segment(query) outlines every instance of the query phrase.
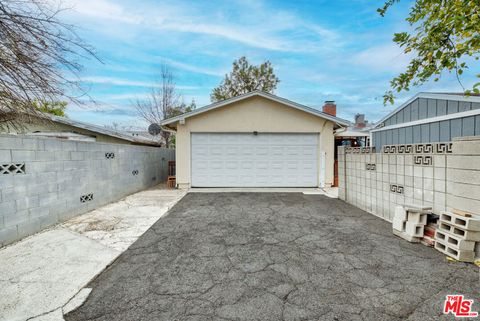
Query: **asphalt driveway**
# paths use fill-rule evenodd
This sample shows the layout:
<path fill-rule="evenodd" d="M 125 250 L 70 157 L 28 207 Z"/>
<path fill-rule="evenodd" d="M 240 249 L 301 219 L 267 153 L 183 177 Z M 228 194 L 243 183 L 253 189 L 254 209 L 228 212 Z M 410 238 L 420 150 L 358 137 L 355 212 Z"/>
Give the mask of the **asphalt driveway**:
<path fill-rule="evenodd" d="M 480 310 L 479 269 L 472 264 L 446 263 L 444 255 L 423 245 L 411 244 L 392 235 L 390 224 L 341 201 L 318 195 L 305 195 L 298 193 L 190 193 L 170 210 L 169 214 L 158 221 L 108 268 L 88 286 L 94 288 L 86 302 L 78 309 L 65 316 L 65 320 L 170 320 L 389 320 L 442 320 L 442 306 L 446 294 L 459 293 L 476 300 L 474 310 Z"/>

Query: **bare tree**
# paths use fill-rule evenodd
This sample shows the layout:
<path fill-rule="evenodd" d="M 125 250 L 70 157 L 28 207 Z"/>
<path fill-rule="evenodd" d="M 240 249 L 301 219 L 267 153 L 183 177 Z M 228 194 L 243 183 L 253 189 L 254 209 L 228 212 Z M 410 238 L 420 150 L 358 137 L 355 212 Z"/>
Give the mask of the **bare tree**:
<path fill-rule="evenodd" d="M 144 99 L 137 99 L 135 102 L 135 107 L 139 116 L 149 123 L 149 124 L 158 123 L 165 119 L 175 116 L 184 112 L 182 108 L 181 97 L 177 92 L 173 74 L 167 65 L 161 65 L 160 78 L 157 85 L 152 87 L 148 98 Z M 169 147 L 170 143 L 171 133 L 167 131 L 162 131 L 161 136 L 165 141 L 166 146 Z"/>
<path fill-rule="evenodd" d="M 78 37 L 73 26 L 62 22 L 58 16 L 64 9 L 59 5 L 54 5 L 52 1 L 42 0 L 0 0 L 0 125 L 11 124 L 19 124 L 17 119 L 41 114 L 34 105 L 34 101 L 51 102 L 62 100 L 67 100 L 79 102 L 83 91 L 78 81 L 78 73 L 81 69 L 81 65 L 75 60 L 79 58 L 93 57 L 98 60 L 91 48 Z"/>

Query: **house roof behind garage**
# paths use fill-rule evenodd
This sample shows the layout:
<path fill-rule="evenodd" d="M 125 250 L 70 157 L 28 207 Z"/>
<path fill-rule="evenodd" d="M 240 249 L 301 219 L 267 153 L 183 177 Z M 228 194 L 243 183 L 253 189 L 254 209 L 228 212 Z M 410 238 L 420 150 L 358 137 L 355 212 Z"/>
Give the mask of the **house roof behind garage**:
<path fill-rule="evenodd" d="M 103 127 L 92 124 L 82 122 L 70 119 L 65 117 L 61 117 L 48 114 L 43 114 L 44 117 L 50 119 L 51 121 L 82 129 L 99 134 L 112 137 L 131 142 L 135 144 L 147 145 L 158 146 L 158 141 L 144 137 L 135 137 L 121 131 L 113 130 Z"/>
<path fill-rule="evenodd" d="M 469 102 L 473 102 L 480 103 L 480 96 L 477 94 L 471 94 L 467 96 L 463 93 L 446 93 L 424 92 L 420 92 L 415 95 L 396 108 L 388 114 L 380 119 L 375 125 L 374 129 L 382 128 L 385 121 L 400 111 L 419 98 L 433 99 L 448 100 Z"/>
<path fill-rule="evenodd" d="M 168 125 L 193 116 L 218 108 L 225 106 L 229 104 L 256 96 L 265 98 L 282 104 L 308 113 L 331 121 L 341 126 L 349 126 L 351 123 L 348 121 L 341 118 L 337 117 L 307 106 L 299 104 L 284 98 L 264 92 L 260 91 L 256 91 L 221 101 L 199 108 L 187 113 L 174 117 L 164 120 L 159 125 Z"/>

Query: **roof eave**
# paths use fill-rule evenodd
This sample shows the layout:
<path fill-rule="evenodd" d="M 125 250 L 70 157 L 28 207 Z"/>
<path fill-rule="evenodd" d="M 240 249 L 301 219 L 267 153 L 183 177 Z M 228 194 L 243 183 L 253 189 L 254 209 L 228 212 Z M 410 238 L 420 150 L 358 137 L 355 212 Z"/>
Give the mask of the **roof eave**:
<path fill-rule="evenodd" d="M 136 139 L 130 136 L 108 130 L 95 125 L 71 120 L 67 118 L 51 115 L 45 114 L 45 116 L 55 122 L 58 122 L 70 126 L 75 127 L 92 132 L 103 135 L 112 137 L 123 140 L 128 141 L 134 144 L 140 144 L 156 146 L 159 144 L 155 141 L 151 140 Z"/>
<path fill-rule="evenodd" d="M 255 96 L 259 96 L 265 98 L 273 100 L 291 107 L 311 114 L 315 116 L 329 120 L 340 126 L 349 126 L 351 123 L 348 121 L 335 116 L 330 115 L 307 106 L 296 103 L 287 99 L 270 94 L 259 91 L 255 91 L 246 94 L 235 97 L 216 103 L 211 104 L 200 108 L 191 112 L 165 120 L 159 123 L 162 126 L 164 126 L 179 122 L 193 116 L 197 115 L 201 113 L 207 112 L 213 109 L 219 108 L 232 103 Z"/>

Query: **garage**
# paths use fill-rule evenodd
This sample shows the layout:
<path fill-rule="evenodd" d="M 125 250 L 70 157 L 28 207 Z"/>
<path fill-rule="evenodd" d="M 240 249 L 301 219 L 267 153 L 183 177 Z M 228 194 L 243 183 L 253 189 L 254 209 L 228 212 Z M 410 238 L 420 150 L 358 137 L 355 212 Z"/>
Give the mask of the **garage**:
<path fill-rule="evenodd" d="M 318 134 L 312 133 L 305 134 L 295 133 L 191 133 L 191 141 L 192 187 L 314 187 L 318 185 Z"/>
<path fill-rule="evenodd" d="M 322 111 L 264 92 L 256 91 L 204 106 L 188 113 L 164 120 L 160 124 L 164 130 L 174 131 L 176 138 L 176 170 L 175 185 L 181 189 L 210 187 L 228 188 L 249 187 L 255 188 L 268 187 L 329 187 L 334 181 L 334 130 L 348 126 L 349 122 L 336 117 L 336 105 L 331 101 L 326 101 Z"/>

